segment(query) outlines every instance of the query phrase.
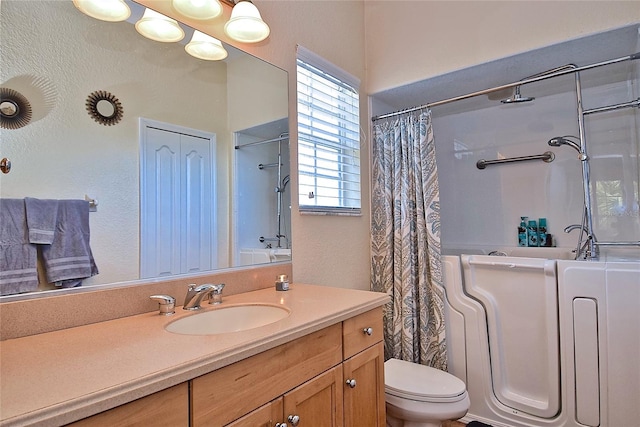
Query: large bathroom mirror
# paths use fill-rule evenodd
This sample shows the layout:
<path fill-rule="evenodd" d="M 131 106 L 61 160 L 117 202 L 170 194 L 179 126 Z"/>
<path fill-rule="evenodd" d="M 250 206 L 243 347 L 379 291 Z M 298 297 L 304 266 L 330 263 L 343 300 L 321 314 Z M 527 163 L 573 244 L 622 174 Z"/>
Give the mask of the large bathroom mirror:
<path fill-rule="evenodd" d="M 104 22 L 82 14 L 70 0 L 34 1 L 2 0 L 1 15 L 1 87 L 13 89 L 27 98 L 33 111 L 29 124 L 18 129 L 2 129 L 1 157 L 10 159 L 12 167 L 9 174 L 0 174 L 0 197 L 18 199 L 29 197 L 41 199 L 90 199 L 97 203 L 90 213 L 91 248 L 100 273 L 83 281 L 82 287 L 126 282 L 169 275 L 201 273 L 201 268 L 181 270 L 167 269 L 163 259 L 158 273 L 144 271 L 142 259 L 154 251 L 145 247 L 144 239 L 150 234 L 147 220 L 158 212 L 143 212 L 141 197 L 153 200 L 155 188 L 144 184 L 144 165 L 152 165 L 152 173 L 175 179 L 165 161 L 143 147 L 145 125 L 186 133 L 207 134 L 211 174 L 210 189 L 203 199 L 211 219 L 207 248 L 196 248 L 208 252 L 211 270 L 290 260 L 290 202 L 288 182 L 289 158 L 287 72 L 226 44 L 227 59 L 208 62 L 188 55 L 184 49 L 194 31 L 181 23 L 186 35 L 180 43 L 163 43 L 147 39 L 135 31 L 134 24 L 143 15 L 144 7 L 131 1 L 132 16 L 125 22 Z M 121 104 L 122 119 L 109 124 L 94 120 L 87 108 L 87 98 L 98 90 L 110 95 Z M 192 221 L 184 195 L 177 190 L 161 203 L 180 207 L 182 218 L 172 227 L 183 228 Z M 182 238 L 174 233 L 164 233 L 167 223 L 157 226 L 158 244 L 171 248 L 179 245 Z M 45 284 L 38 291 L 56 289 L 53 284 Z"/>

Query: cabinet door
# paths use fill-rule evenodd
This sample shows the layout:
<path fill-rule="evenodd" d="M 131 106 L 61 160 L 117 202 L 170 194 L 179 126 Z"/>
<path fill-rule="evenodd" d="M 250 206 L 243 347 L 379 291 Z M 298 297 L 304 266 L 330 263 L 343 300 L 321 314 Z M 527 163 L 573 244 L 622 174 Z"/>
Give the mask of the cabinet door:
<path fill-rule="evenodd" d="M 276 425 L 276 423 L 283 422 L 283 398 L 279 398 L 257 409 L 237 420 L 227 425 L 226 427 L 272 427 Z"/>
<path fill-rule="evenodd" d="M 178 385 L 101 413 L 68 425 L 74 427 L 99 427 L 108 426 L 131 427 L 164 426 L 168 427 L 189 426 L 189 412 L 188 389 L 187 382 Z"/>
<path fill-rule="evenodd" d="M 284 395 L 284 408 L 285 420 L 288 426 L 301 427 L 343 427 L 343 398 L 342 375 L 342 367 L 339 365 L 305 383 Z M 297 422 L 288 418 L 297 417 Z"/>
<path fill-rule="evenodd" d="M 386 421 L 384 386 L 384 351 L 383 342 L 378 343 L 343 362 L 344 374 L 344 427 L 356 427 L 360 426 L 375 427 L 385 427 Z"/>

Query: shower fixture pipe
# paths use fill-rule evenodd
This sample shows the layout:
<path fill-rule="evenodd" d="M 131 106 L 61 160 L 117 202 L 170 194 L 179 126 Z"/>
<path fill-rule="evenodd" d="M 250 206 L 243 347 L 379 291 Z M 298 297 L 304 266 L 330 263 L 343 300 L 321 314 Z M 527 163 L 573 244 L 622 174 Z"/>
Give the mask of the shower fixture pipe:
<path fill-rule="evenodd" d="M 583 111 L 583 114 L 586 115 L 596 113 L 611 111 L 620 109 L 636 107 L 640 108 L 640 97 L 638 99 L 624 103 L 623 103 L 595 108 Z"/>
<path fill-rule="evenodd" d="M 281 239 L 286 237 L 286 235 L 282 234 L 282 211 L 283 195 L 285 184 L 282 183 L 282 142 L 288 139 L 288 133 L 282 133 L 279 137 L 268 140 L 255 143 L 244 144 L 242 147 L 249 145 L 254 145 L 258 143 L 274 142 L 278 142 L 278 149 L 277 162 L 269 164 L 259 164 L 258 168 L 262 170 L 266 168 L 277 167 L 277 185 L 275 189 L 277 201 L 277 232 L 275 238 L 268 238 L 260 237 L 260 242 L 269 241 L 277 241 L 277 248 L 282 248 Z M 237 145 L 236 148 L 240 148 Z"/>
<path fill-rule="evenodd" d="M 511 88 L 544 80 L 599 67 L 627 61 L 640 59 L 640 51 L 633 54 L 609 60 L 569 69 L 565 69 L 555 72 L 538 76 L 507 84 L 450 98 L 399 111 L 372 117 L 372 121 L 395 116 L 438 106 L 454 102 Z"/>
<path fill-rule="evenodd" d="M 240 145 L 235 145 L 234 149 L 238 149 L 250 146 L 265 144 L 265 143 L 280 142 L 288 139 L 288 133 L 284 133 L 279 136 L 279 137 L 266 140 L 258 141 L 247 143 Z"/>
<path fill-rule="evenodd" d="M 599 255 L 599 248 L 595 244 L 595 240 L 593 236 L 594 231 L 591 198 L 590 167 L 586 141 L 586 135 L 584 121 L 584 113 L 582 99 L 580 73 L 575 71 L 575 78 L 578 120 L 580 147 L 580 158 L 585 160 L 581 161 L 584 204 L 584 221 L 588 231 L 588 250 L 585 254 L 585 259 L 597 259 Z M 576 253 L 576 257 L 579 257 L 580 253 Z M 581 231 L 580 236 L 583 236 Z"/>

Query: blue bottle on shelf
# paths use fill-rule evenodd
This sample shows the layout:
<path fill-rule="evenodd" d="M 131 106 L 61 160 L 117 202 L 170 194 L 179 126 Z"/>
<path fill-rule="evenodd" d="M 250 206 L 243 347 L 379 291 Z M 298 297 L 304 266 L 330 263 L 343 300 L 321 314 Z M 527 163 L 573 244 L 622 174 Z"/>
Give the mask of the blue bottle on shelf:
<path fill-rule="evenodd" d="M 538 245 L 538 228 L 536 220 L 529 220 L 528 223 L 527 228 L 528 246 L 531 247 L 537 247 Z"/>
<path fill-rule="evenodd" d="M 547 246 L 547 225 L 546 218 L 539 218 L 538 223 L 538 246 Z"/>
<path fill-rule="evenodd" d="M 518 227 L 518 246 L 524 247 L 528 246 L 527 227 L 527 221 L 528 217 L 521 217 L 521 221 Z"/>

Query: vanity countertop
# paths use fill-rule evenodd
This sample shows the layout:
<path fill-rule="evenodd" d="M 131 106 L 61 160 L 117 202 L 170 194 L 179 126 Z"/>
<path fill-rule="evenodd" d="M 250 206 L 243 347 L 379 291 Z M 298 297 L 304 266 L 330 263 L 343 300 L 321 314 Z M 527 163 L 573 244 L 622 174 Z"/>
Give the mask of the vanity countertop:
<path fill-rule="evenodd" d="M 154 312 L 42 334 L 7 340 L 0 342 L 0 426 L 62 425 L 103 411 L 189 380 L 385 304 L 388 300 L 387 294 L 330 287 L 296 284 L 292 284 L 289 291 L 279 292 L 271 288 L 224 297 L 221 307 L 237 304 L 256 303 L 283 305 L 292 311 L 287 318 L 265 326 L 240 332 L 205 336 L 183 335 L 166 332 L 165 325 L 179 318 L 193 314 L 178 307 L 174 316 L 161 316 Z M 203 304 L 203 310 L 210 310 L 216 307 Z"/>

